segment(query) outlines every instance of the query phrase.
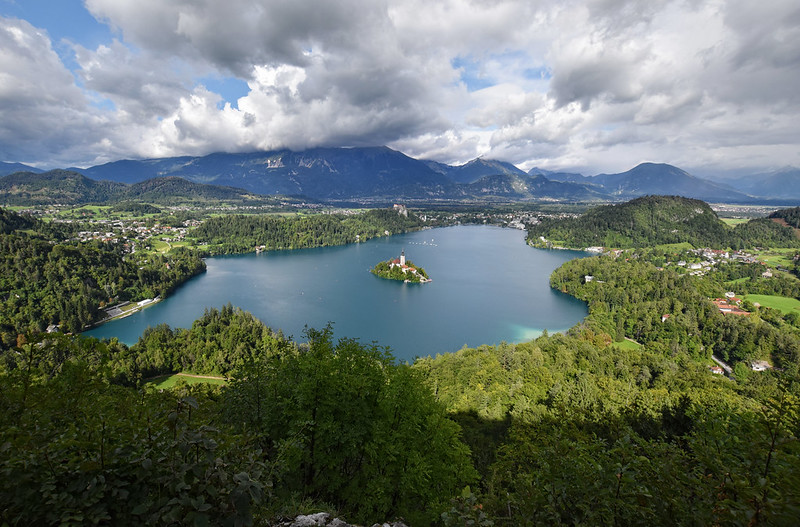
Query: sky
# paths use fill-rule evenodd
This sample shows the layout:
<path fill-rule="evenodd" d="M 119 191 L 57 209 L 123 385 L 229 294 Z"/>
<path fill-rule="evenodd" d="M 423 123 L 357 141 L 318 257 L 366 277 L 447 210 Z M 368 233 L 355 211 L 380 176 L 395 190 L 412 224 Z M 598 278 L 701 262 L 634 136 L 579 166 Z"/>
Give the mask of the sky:
<path fill-rule="evenodd" d="M 95 165 L 116 160 L 264 150 L 386 145 L 413 157 L 460 165 L 479 156 L 511 162 L 524 169 L 570 170 L 587 174 L 622 172 L 644 161 L 670 163 L 698 175 L 747 174 L 800 164 L 800 1 L 785 0 L 224 0 L 0 0 L 0 160 L 46 168 Z"/>

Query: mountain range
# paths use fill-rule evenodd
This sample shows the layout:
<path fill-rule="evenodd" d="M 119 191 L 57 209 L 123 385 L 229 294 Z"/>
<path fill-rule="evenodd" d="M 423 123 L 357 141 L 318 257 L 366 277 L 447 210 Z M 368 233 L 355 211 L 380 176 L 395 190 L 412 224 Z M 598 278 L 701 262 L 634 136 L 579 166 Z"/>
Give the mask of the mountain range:
<path fill-rule="evenodd" d="M 131 185 L 155 178 L 178 177 L 195 183 L 237 188 L 253 194 L 302 196 L 310 199 L 332 202 L 385 202 L 398 201 L 421 202 L 505 202 L 547 200 L 570 201 L 621 201 L 645 195 L 677 195 L 714 202 L 751 203 L 761 200 L 800 199 L 800 170 L 793 169 L 723 182 L 700 178 L 668 164 L 643 163 L 625 172 L 592 176 L 534 168 L 526 173 L 511 163 L 481 158 L 459 166 L 412 158 L 387 147 L 315 148 L 298 152 L 287 150 L 245 153 L 216 153 L 200 157 L 186 156 L 168 158 L 118 161 L 86 168 L 69 168 L 96 181 L 109 181 Z M 36 171 L 24 165 L 5 163 L 0 166 L 0 174 L 23 169 L 32 177 Z"/>

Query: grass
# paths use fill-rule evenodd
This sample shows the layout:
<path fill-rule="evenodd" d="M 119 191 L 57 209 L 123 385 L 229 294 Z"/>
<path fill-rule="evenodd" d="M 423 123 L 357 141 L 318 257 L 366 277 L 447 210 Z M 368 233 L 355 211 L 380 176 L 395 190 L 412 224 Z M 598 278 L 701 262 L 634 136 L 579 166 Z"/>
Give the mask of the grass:
<path fill-rule="evenodd" d="M 761 306 L 779 310 L 783 313 L 786 314 L 796 310 L 800 311 L 800 300 L 794 298 L 771 295 L 761 295 L 753 294 L 751 295 L 746 295 L 744 299 L 754 303 L 760 304 Z"/>
<path fill-rule="evenodd" d="M 84 205 L 76 208 L 68 209 L 62 211 L 63 214 L 78 214 L 82 212 L 90 212 L 96 215 L 106 214 L 111 208 L 111 206 L 97 205 Z"/>
<path fill-rule="evenodd" d="M 627 339 L 620 342 L 614 342 L 613 345 L 623 350 L 635 350 L 643 346 L 637 342 Z"/>
<path fill-rule="evenodd" d="M 226 380 L 219 377 L 208 376 L 214 378 L 203 377 L 205 378 L 196 377 L 180 374 L 173 374 L 160 376 L 150 379 L 146 384 L 157 389 L 170 389 L 176 386 L 179 382 L 183 382 L 187 384 L 201 384 L 201 383 L 217 385 L 222 385 L 226 384 Z"/>
<path fill-rule="evenodd" d="M 720 218 L 724 223 L 730 226 L 735 226 L 739 224 L 745 223 L 749 221 L 749 219 L 741 218 Z"/>
<path fill-rule="evenodd" d="M 743 277 L 725 283 L 727 284 L 736 285 L 736 284 L 740 284 L 746 282 L 750 280 L 750 277 Z"/>
<path fill-rule="evenodd" d="M 771 249 L 755 253 L 759 259 L 774 267 L 780 266 L 788 268 L 794 264 L 793 258 L 798 249 L 791 248 L 784 248 L 782 249 Z"/>
<path fill-rule="evenodd" d="M 163 253 L 167 252 L 170 248 L 168 244 L 159 238 L 150 237 L 147 242 L 150 246 L 150 252 L 158 252 Z"/>
<path fill-rule="evenodd" d="M 658 245 L 654 248 L 661 250 L 669 252 L 676 252 L 674 253 L 695 249 L 690 243 L 686 242 L 680 242 L 682 243 L 664 244 Z"/>

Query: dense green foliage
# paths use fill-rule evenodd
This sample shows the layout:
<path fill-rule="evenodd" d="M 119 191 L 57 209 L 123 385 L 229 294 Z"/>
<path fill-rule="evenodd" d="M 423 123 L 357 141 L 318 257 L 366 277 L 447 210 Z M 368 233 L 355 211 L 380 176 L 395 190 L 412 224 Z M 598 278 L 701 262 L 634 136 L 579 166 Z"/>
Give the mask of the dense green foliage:
<path fill-rule="evenodd" d="M 459 440 L 458 426 L 449 419 L 422 383 L 419 375 L 405 365 L 396 365 L 388 351 L 373 345 L 365 346 L 353 340 L 343 339 L 334 344 L 329 327 L 322 331 L 308 330 L 309 348 L 274 356 L 244 368 L 225 393 L 231 410 L 227 417 L 236 429 L 251 436 L 264 451 L 283 456 L 287 471 L 276 491 L 279 497 L 299 493 L 331 504 L 358 520 L 368 522 L 399 515 L 416 525 L 426 525 L 438 516 L 449 498 L 474 477 L 467 450 Z"/>
<path fill-rule="evenodd" d="M 733 229 L 733 233 L 730 241 L 729 246 L 735 249 L 743 249 L 755 247 L 799 247 L 798 239 L 793 230 L 768 219 L 764 218 L 757 218 L 738 225 Z"/>
<path fill-rule="evenodd" d="M 642 343 L 649 343 L 669 353 L 687 353 L 693 357 L 709 359 L 712 352 L 727 361 L 737 362 L 766 358 L 794 372 L 800 363 L 800 334 L 795 327 L 780 320 L 768 321 L 756 314 L 749 316 L 723 315 L 710 300 L 723 296 L 737 264 L 723 264 L 716 273 L 703 278 L 660 268 L 645 260 L 653 253 L 642 253 L 633 258 L 597 257 L 571 260 L 551 274 L 551 286 L 588 302 L 590 315 L 586 323 L 595 330 L 606 334 L 618 342 L 626 337 Z M 762 292 L 753 281 L 752 289 L 745 292 Z"/>
<path fill-rule="evenodd" d="M 418 361 L 414 367 L 423 372 L 433 390 L 461 424 L 482 478 L 482 511 L 498 525 L 791 525 L 800 501 L 800 453 L 797 440 L 800 409 L 798 383 L 783 383 L 769 373 L 738 384 L 713 374 L 684 353 L 666 353 L 656 344 L 629 351 L 604 344 L 604 340 L 586 327 L 566 335 L 544 336 L 527 344 L 486 346 Z"/>
<path fill-rule="evenodd" d="M 800 228 L 800 207 L 794 207 L 776 211 L 769 215 L 769 218 L 774 219 L 780 219 L 785 221 L 789 225 L 794 228 Z"/>
<path fill-rule="evenodd" d="M 141 391 L 108 383 L 109 346 L 93 341 L 76 341 L 60 335 L 38 342 L 25 343 L 5 353 L 0 372 L 0 410 L 5 420 L 0 435 L 0 523 L 7 525 L 209 525 L 246 525 L 251 517 L 251 505 L 269 485 L 267 466 L 235 437 L 210 427 L 214 412 L 212 395 L 202 390 L 167 392 Z"/>
<path fill-rule="evenodd" d="M 704 201 L 672 196 L 646 196 L 625 203 L 594 208 L 577 218 L 567 219 L 543 219 L 540 223 L 529 227 L 528 239 L 531 244 L 542 244 L 540 236 L 551 242 L 579 248 L 595 246 L 622 248 L 643 247 L 687 242 L 696 247 L 733 248 L 768 246 L 792 247 L 800 245 L 792 230 L 765 219 L 752 220 L 733 229 L 728 228 Z"/>
<path fill-rule="evenodd" d="M 363 241 L 374 237 L 383 236 L 385 232 L 396 234 L 420 229 L 425 223 L 412 213 L 405 217 L 394 210 L 372 210 L 355 214 L 329 214 L 304 217 L 254 216 L 232 215 L 212 218 L 206 221 L 194 231 L 193 235 L 202 243 L 208 243 L 210 252 L 223 254 L 253 252 L 257 246 L 265 246 L 267 250 L 305 248 L 338 245 Z"/>
<path fill-rule="evenodd" d="M 64 237 L 65 232 L 58 232 L 59 226 L 21 217 L 3 210 L 3 225 L 17 229 L 0 235 L 0 332 L 3 347 L 15 342 L 18 334 L 34 331 L 42 331 L 50 324 L 60 325 L 62 331 L 76 332 L 101 317 L 100 308 L 109 303 L 164 296 L 188 278 L 203 271 L 206 266 L 194 252 L 178 249 L 166 255 L 148 255 L 139 253 L 125 256 L 119 246 L 96 241 L 85 243 L 72 242 Z"/>
<path fill-rule="evenodd" d="M 193 322 L 191 329 L 171 328 L 165 323 L 148 328 L 122 360 L 115 361 L 115 374 L 121 382 L 133 383 L 138 379 L 169 373 L 182 372 L 191 372 L 226 376 L 276 347 L 285 346 L 287 342 L 281 333 L 276 333 L 250 314 L 228 304 L 220 309 L 207 309 L 202 317 Z"/>
<path fill-rule="evenodd" d="M 17 214 L 6 209 L 0 208 L 0 233 L 4 234 L 8 234 L 18 230 L 22 230 L 34 228 L 37 224 L 37 221 L 33 218 L 29 216 Z"/>
<path fill-rule="evenodd" d="M 218 360 L 231 367 L 227 386 L 183 386 L 164 392 L 119 385 L 124 366 L 152 353 L 140 345 L 154 339 L 152 333 L 130 350 L 117 343 L 101 343 L 92 339 L 72 340 L 62 334 L 39 342 L 23 342 L 3 354 L 0 364 L 0 410 L 5 424 L 0 431 L 0 523 L 11 525 L 53 524 L 184 525 L 266 523 L 273 515 L 295 510 L 297 505 L 333 507 L 350 518 L 370 523 L 402 515 L 414 525 L 431 525 L 464 485 L 475 482 L 468 451 L 459 438 L 459 429 L 425 387 L 419 373 L 406 365 L 397 365 L 388 350 L 347 339 L 334 342 L 330 328 L 308 331 L 309 343 L 299 346 L 274 334 L 242 311 L 229 307 L 209 312 L 186 333 L 160 331 L 161 343 L 173 350 L 210 336 L 227 347 L 206 361 Z M 192 364 L 190 347 L 177 363 Z M 194 358 L 195 369 L 212 365 Z M 240 349 L 227 346 L 227 339 L 235 340 Z M 223 371 L 224 364 L 213 364 L 212 371 Z"/>

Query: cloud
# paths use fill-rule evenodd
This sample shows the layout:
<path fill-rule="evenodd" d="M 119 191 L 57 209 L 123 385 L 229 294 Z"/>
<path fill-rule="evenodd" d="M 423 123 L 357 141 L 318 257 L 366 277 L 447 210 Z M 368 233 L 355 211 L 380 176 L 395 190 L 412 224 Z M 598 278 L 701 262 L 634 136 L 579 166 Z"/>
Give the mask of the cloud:
<path fill-rule="evenodd" d="M 104 118 L 91 108 L 84 94 L 75 84 L 73 76 L 63 65 L 51 45 L 48 35 L 23 20 L 8 18 L 0 18 L 0 117 L 0 158 L 24 161 L 39 160 L 43 154 L 55 158 L 70 159 L 70 153 L 85 148 L 90 148 L 99 138 L 96 127 L 103 124 Z"/>
<path fill-rule="evenodd" d="M 116 108 L 139 120 L 159 117 L 173 110 L 191 86 L 190 75 L 184 75 L 183 79 L 173 68 L 170 59 L 147 54 L 138 53 L 116 40 L 109 45 L 101 45 L 95 50 L 89 50 L 75 45 L 76 59 L 81 68 L 78 73 L 85 87 L 89 90 L 112 102 Z"/>
<path fill-rule="evenodd" d="M 671 162 L 686 168 L 800 164 L 796 138 L 800 136 L 800 47 L 800 7 L 787 0 L 757 4 L 744 0 L 652 0 L 571 0 L 567 2 L 516 0 L 345 0 L 340 2 L 247 0 L 85 0 L 88 11 L 115 31 L 116 39 L 91 49 L 61 41 L 59 47 L 71 46 L 77 66 L 72 72 L 60 61 L 46 32 L 18 19 L 3 19 L 0 30 L 2 154 L 6 159 L 79 164 L 124 157 L 144 157 L 264 149 L 387 144 L 416 156 L 460 163 L 480 155 L 505 159 L 522 165 L 593 172 L 623 170 L 645 160 Z M 203 83 L 204 78 L 236 77 L 248 90 L 236 100 L 226 100 Z"/>

